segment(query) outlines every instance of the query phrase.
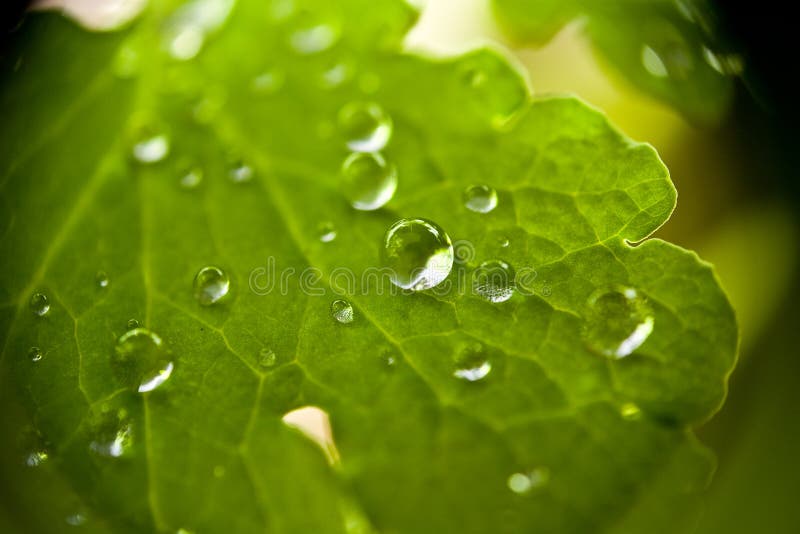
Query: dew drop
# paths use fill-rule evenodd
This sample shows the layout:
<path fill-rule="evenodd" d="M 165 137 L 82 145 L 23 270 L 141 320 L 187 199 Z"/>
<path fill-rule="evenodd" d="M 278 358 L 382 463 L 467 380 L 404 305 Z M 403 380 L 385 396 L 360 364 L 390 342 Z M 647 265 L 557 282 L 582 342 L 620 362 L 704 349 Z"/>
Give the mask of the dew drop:
<path fill-rule="evenodd" d="M 513 296 L 515 287 L 515 271 L 509 264 L 502 260 L 494 259 L 482 263 L 473 273 L 473 288 L 476 294 L 489 301 L 495 303 L 500 303 L 508 300 Z"/>
<path fill-rule="evenodd" d="M 137 327 L 123 334 L 117 341 L 112 361 L 114 365 L 115 371 L 122 381 L 140 392 L 148 392 L 154 390 L 168 380 L 173 370 L 173 364 L 159 336 L 145 328 Z"/>
<path fill-rule="evenodd" d="M 170 148 L 169 138 L 164 133 L 156 133 L 158 134 L 145 135 L 134 144 L 133 149 L 133 155 L 136 160 L 144 164 L 152 164 L 163 160 L 169 154 Z"/>
<path fill-rule="evenodd" d="M 620 287 L 608 290 L 599 290 L 592 294 L 588 300 L 583 331 L 584 339 L 591 350 L 608 357 L 618 359 L 629 355 L 643 344 L 653 330 L 654 318 L 646 300 L 635 289 L 627 287 Z"/>
<path fill-rule="evenodd" d="M 345 324 L 353 323 L 354 317 L 354 311 L 352 306 L 348 301 L 341 299 L 337 299 L 332 302 L 331 307 L 331 314 L 334 319 L 340 323 Z"/>
<path fill-rule="evenodd" d="M 453 373 L 454 377 L 471 382 L 479 381 L 485 378 L 492 370 L 492 366 L 486 357 L 482 344 L 474 343 L 463 348 L 456 356 L 455 361 L 456 367 Z"/>
<path fill-rule="evenodd" d="M 266 368 L 272 367 L 276 364 L 277 360 L 277 356 L 274 351 L 270 349 L 265 347 L 260 350 L 259 355 L 259 365 Z"/>
<path fill-rule="evenodd" d="M 339 33 L 334 27 L 327 24 L 316 24 L 299 28 L 290 35 L 289 40 L 290 45 L 295 52 L 302 55 L 308 55 L 320 53 L 332 47 L 337 41 L 339 37 Z"/>
<path fill-rule="evenodd" d="M 465 190 L 463 194 L 463 199 L 465 207 L 473 212 L 482 213 L 488 213 L 495 209 L 498 203 L 498 197 L 495 189 L 487 185 L 472 185 Z"/>
<path fill-rule="evenodd" d="M 43 449 L 36 449 L 31 451 L 26 455 L 24 460 L 26 466 L 31 467 L 37 467 L 41 465 L 46 462 L 49 458 L 49 454 L 47 450 Z"/>
<path fill-rule="evenodd" d="M 230 169 L 229 176 L 232 182 L 237 183 L 244 183 L 248 182 L 252 179 L 254 172 L 252 167 L 247 164 L 243 162 L 239 161 Z"/>
<path fill-rule="evenodd" d="M 658 53 L 651 47 L 647 45 L 643 45 L 641 52 L 641 61 L 646 71 L 655 77 L 663 78 L 668 76 L 667 68 L 664 62 Z"/>
<path fill-rule="evenodd" d="M 382 150 L 386 145 L 391 137 L 393 129 L 393 124 L 390 116 L 385 112 L 381 106 L 373 102 L 351 102 L 343 107 L 338 114 L 339 127 L 346 141 L 346 145 L 355 152 L 376 152 Z"/>
<path fill-rule="evenodd" d="M 317 229 L 319 240 L 324 243 L 332 242 L 337 236 L 337 232 L 335 226 L 330 222 L 324 222 L 320 223 Z"/>
<path fill-rule="evenodd" d="M 514 473 L 508 477 L 507 484 L 510 490 L 518 494 L 525 494 L 535 489 L 539 489 L 547 485 L 550 477 L 549 470 L 543 467 L 539 467 L 534 469 L 527 473 Z"/>
<path fill-rule="evenodd" d="M 140 324 L 138 320 L 132 318 L 128 320 L 127 324 L 127 328 L 130 330 L 137 328 L 141 325 Z"/>
<path fill-rule="evenodd" d="M 198 167 L 194 167 L 187 170 L 181 177 L 179 181 L 180 186 L 185 189 L 194 189 L 199 186 L 203 179 L 203 171 Z"/>
<path fill-rule="evenodd" d="M 128 421 L 126 413 L 122 411 L 102 414 L 93 424 L 91 431 L 91 440 L 89 444 L 89 449 L 97 455 L 112 458 L 118 458 L 124 455 L 130 448 L 132 444 L 132 436 L 131 423 Z"/>
<path fill-rule="evenodd" d="M 503 236 L 501 236 L 497 238 L 497 245 L 503 248 L 507 248 L 510 244 L 510 240 L 507 237 Z"/>
<path fill-rule="evenodd" d="M 228 276 L 224 271 L 217 267 L 213 266 L 205 266 L 195 276 L 193 285 L 194 289 L 194 296 L 201 305 L 205 306 L 209 306 L 219 301 L 229 293 L 230 285 L 230 281 Z"/>
<path fill-rule="evenodd" d="M 29 302 L 29 306 L 31 310 L 35 315 L 42 316 L 46 315 L 50 309 L 50 305 L 49 300 L 45 294 L 39 293 L 34 293 Z"/>
<path fill-rule="evenodd" d="M 43 359 L 43 353 L 39 347 L 31 347 L 28 352 L 28 355 L 29 359 L 33 362 L 37 362 Z"/>
<path fill-rule="evenodd" d="M 620 408 L 620 414 L 622 418 L 629 421 L 638 420 L 641 418 L 641 410 L 635 403 L 629 402 L 623 404 Z"/>
<path fill-rule="evenodd" d="M 397 221 L 388 229 L 384 237 L 382 253 L 383 264 L 391 270 L 390 277 L 393 283 L 400 288 L 418 291 L 429 289 L 439 284 L 447 278 L 452 268 L 454 257 L 452 242 L 444 230 L 434 222 L 420 218 L 405 218 Z"/>
<path fill-rule="evenodd" d="M 95 282 L 99 288 L 105 288 L 109 286 L 110 280 L 106 272 L 104 271 L 98 271 L 95 276 Z"/>
<path fill-rule="evenodd" d="M 353 152 L 345 159 L 341 171 L 343 192 L 353 207 L 360 210 L 369 211 L 378 209 L 391 200 L 397 188 L 398 180 L 395 166 L 387 162 L 381 154 L 375 153 Z"/>

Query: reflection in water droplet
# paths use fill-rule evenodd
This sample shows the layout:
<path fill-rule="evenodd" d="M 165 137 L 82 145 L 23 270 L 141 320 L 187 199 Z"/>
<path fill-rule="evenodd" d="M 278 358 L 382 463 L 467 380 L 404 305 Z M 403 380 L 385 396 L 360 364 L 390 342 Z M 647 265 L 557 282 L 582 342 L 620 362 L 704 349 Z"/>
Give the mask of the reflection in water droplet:
<path fill-rule="evenodd" d="M 137 327 L 123 334 L 117 341 L 112 361 L 116 373 L 123 382 L 141 392 L 149 392 L 160 386 L 170 377 L 173 370 L 173 365 L 160 337 L 154 333 L 144 328 Z"/>
<path fill-rule="evenodd" d="M 338 117 L 339 128 L 346 141 L 346 145 L 355 152 L 376 152 L 381 150 L 385 147 L 392 135 L 393 126 L 391 118 L 378 104 L 371 102 L 351 102 L 343 107 L 340 111 Z"/>
<path fill-rule="evenodd" d="M 585 341 L 591 350 L 611 358 L 622 358 L 630 354 L 642 345 L 652 332 L 654 324 L 654 318 L 646 301 L 635 289 L 627 287 L 619 287 L 609 290 L 599 290 L 592 294 L 588 300 L 583 333 Z"/>
<path fill-rule="evenodd" d="M 353 322 L 354 318 L 354 311 L 352 306 L 348 301 L 341 299 L 337 299 L 332 302 L 331 307 L 331 313 L 334 319 L 340 323 L 347 324 Z"/>
<path fill-rule="evenodd" d="M 148 164 L 156 163 L 162 160 L 169 154 L 170 144 L 168 137 L 163 134 L 147 135 L 135 143 L 133 147 L 133 155 L 135 159 L 141 163 Z"/>
<path fill-rule="evenodd" d="M 338 39 L 339 35 L 335 28 L 326 24 L 319 24 L 301 28 L 291 34 L 289 41 L 292 48 L 296 52 L 303 55 L 315 54 L 326 50 L 332 47 Z"/>
<path fill-rule="evenodd" d="M 50 308 L 49 300 L 45 294 L 39 293 L 34 293 L 29 302 L 29 307 L 33 313 L 39 316 L 44 316 L 49 312 Z"/>
<path fill-rule="evenodd" d="M 104 271 L 97 271 L 95 278 L 95 282 L 99 288 L 104 288 L 108 287 L 110 280 L 106 272 Z"/>
<path fill-rule="evenodd" d="M 527 473 L 514 473 L 508 477 L 507 484 L 510 490 L 518 494 L 525 494 L 533 490 L 544 487 L 549 481 L 549 469 L 542 467 L 534 469 Z"/>
<path fill-rule="evenodd" d="M 385 234 L 382 252 L 383 264 L 391 270 L 390 276 L 393 283 L 401 288 L 419 291 L 434 287 L 446 279 L 452 269 L 454 254 L 452 243 L 445 231 L 434 222 L 419 218 L 400 219 L 392 225 Z"/>
<path fill-rule="evenodd" d="M 237 183 L 243 183 L 248 182 L 252 179 L 254 172 L 252 168 L 245 163 L 240 161 L 235 164 L 231 169 L 229 173 L 229 176 L 232 182 Z"/>
<path fill-rule="evenodd" d="M 221 269 L 215 266 L 204 266 L 195 276 L 193 285 L 195 298 L 202 306 L 209 306 L 219 301 L 229 293 L 230 284 L 230 280 L 227 274 Z"/>
<path fill-rule="evenodd" d="M 515 287 L 515 271 L 509 264 L 504 261 L 498 259 L 494 259 L 482 263 L 473 273 L 473 289 L 478 295 L 487 300 L 494 303 L 499 303 L 507 301 L 513 296 Z"/>
<path fill-rule="evenodd" d="M 203 171 L 198 167 L 193 167 L 195 168 L 188 169 L 181 177 L 179 181 L 181 187 L 185 189 L 193 189 L 199 186 L 202 181 L 203 177 Z"/>
<path fill-rule="evenodd" d="M 333 241 L 337 237 L 337 232 L 332 222 L 324 222 L 319 225 L 317 230 L 320 241 L 326 243 Z"/>
<path fill-rule="evenodd" d="M 495 209 L 498 203 L 498 197 L 495 189 L 486 185 L 472 185 L 465 190 L 463 194 L 463 200 L 466 207 L 473 212 L 482 213 L 488 213 Z"/>
<path fill-rule="evenodd" d="M 483 346 L 479 343 L 474 343 L 463 347 L 455 357 L 455 362 L 456 368 L 453 373 L 455 377 L 466 381 L 475 382 L 483 379 L 491 372 L 492 366 L 485 354 Z"/>
<path fill-rule="evenodd" d="M 354 208 L 367 211 L 378 209 L 386 204 L 393 197 L 398 184 L 397 173 L 394 165 L 388 163 L 380 153 L 371 153 L 353 152 L 345 160 L 341 168 L 342 182 L 342 189 L 348 200 Z"/>
<path fill-rule="evenodd" d="M 251 88 L 255 93 L 264 94 L 274 94 L 283 86 L 285 79 L 284 73 L 276 69 L 271 69 L 256 76 L 251 83 Z"/>
<path fill-rule="evenodd" d="M 40 361 L 43 357 L 43 353 L 39 347 L 31 347 L 28 352 L 28 357 L 31 361 L 36 362 Z"/>
<path fill-rule="evenodd" d="M 620 414 L 624 420 L 637 420 L 641 418 L 641 411 L 639 407 L 634 403 L 629 402 L 624 404 L 620 407 Z"/>
<path fill-rule="evenodd" d="M 271 367 L 275 365 L 277 361 L 277 357 L 276 353 L 272 350 L 265 347 L 260 350 L 259 355 L 259 365 L 263 367 Z"/>

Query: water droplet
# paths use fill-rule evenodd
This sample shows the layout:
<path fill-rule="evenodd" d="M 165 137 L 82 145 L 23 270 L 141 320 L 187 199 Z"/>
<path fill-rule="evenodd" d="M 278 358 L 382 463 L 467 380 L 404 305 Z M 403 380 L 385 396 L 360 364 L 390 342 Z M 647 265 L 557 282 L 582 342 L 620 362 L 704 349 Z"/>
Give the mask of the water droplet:
<path fill-rule="evenodd" d="M 139 321 L 135 319 L 129 319 L 127 323 L 127 328 L 130 330 L 134 329 L 139 327 L 140 325 Z"/>
<path fill-rule="evenodd" d="M 172 58 L 181 61 L 189 60 L 197 56 L 201 50 L 208 35 L 222 26 L 229 16 L 236 0 L 196 0 L 182 4 L 168 19 L 164 36 L 164 47 Z"/>
<path fill-rule="evenodd" d="M 39 293 L 34 293 L 29 302 L 29 307 L 33 313 L 39 316 L 43 316 L 47 314 L 50 309 L 50 305 L 49 300 L 45 294 Z"/>
<path fill-rule="evenodd" d="M 40 361 L 43 357 L 43 353 L 39 347 L 31 347 L 28 352 L 28 356 L 31 361 L 36 362 Z"/>
<path fill-rule="evenodd" d="M 510 241 L 507 237 L 503 236 L 499 236 L 501 237 L 498 237 L 497 242 L 498 246 L 505 248 L 509 246 L 510 245 Z"/>
<path fill-rule="evenodd" d="M 65 518 L 66 523 L 71 526 L 75 526 L 75 527 L 84 525 L 86 523 L 87 519 L 86 515 L 82 512 L 77 512 L 70 515 Z"/>
<path fill-rule="evenodd" d="M 154 390 L 162 384 L 170 377 L 173 370 L 173 365 L 160 337 L 154 333 L 144 328 L 138 327 L 123 334 L 117 341 L 113 361 L 117 373 L 123 382 L 133 387 L 140 392 L 148 392 Z"/>
<path fill-rule="evenodd" d="M 324 222 L 319 225 L 317 230 L 320 241 L 326 243 L 333 241 L 337 237 L 337 232 L 332 222 Z"/>
<path fill-rule="evenodd" d="M 346 63 L 343 62 L 334 64 L 323 72 L 320 78 L 320 84 L 323 89 L 333 89 L 339 87 L 348 80 L 349 80 L 352 75 L 352 68 Z"/>
<path fill-rule="evenodd" d="M 297 29 L 290 35 L 289 42 L 293 50 L 298 53 L 304 55 L 316 54 L 324 51 L 330 48 L 335 44 L 339 37 L 339 32 L 332 26 L 325 24 L 316 24 Z"/>
<path fill-rule="evenodd" d="M 373 102 L 353 102 L 344 106 L 340 111 L 338 117 L 339 126 L 349 148 L 356 152 L 376 152 L 381 150 L 385 147 L 392 135 L 393 127 L 391 117 L 385 112 L 381 106 Z"/>
<path fill-rule="evenodd" d="M 446 279 L 452 269 L 454 254 L 452 243 L 445 231 L 434 222 L 419 218 L 398 219 L 388 230 L 384 238 L 382 256 L 384 265 L 391 269 L 390 277 L 393 283 L 400 288 L 420 291 L 434 287 Z"/>
<path fill-rule="evenodd" d="M 599 290 L 592 294 L 588 301 L 583 332 L 584 338 L 589 348 L 598 353 L 611 358 L 622 358 L 630 354 L 642 345 L 652 332 L 654 324 L 654 318 L 646 301 L 635 289 L 627 287 L 620 287 L 609 290 Z"/>
<path fill-rule="evenodd" d="M 508 300 L 513 296 L 515 287 L 515 271 L 509 264 L 501 260 L 494 259 L 482 263 L 473 273 L 473 289 L 478 295 L 491 302 L 496 303 L 504 302 Z"/>
<path fill-rule="evenodd" d="M 105 271 L 97 271 L 95 278 L 95 282 L 99 288 L 104 288 L 108 287 L 110 281 L 108 276 Z"/>
<path fill-rule="evenodd" d="M 91 431 L 91 440 L 89 444 L 89 449 L 98 455 L 113 458 L 118 458 L 124 455 L 129 449 L 132 444 L 132 435 L 131 424 L 128 420 L 127 414 L 122 410 L 115 412 L 111 412 L 100 414 L 93 423 Z"/>
<path fill-rule="evenodd" d="M 228 276 L 224 271 L 217 267 L 213 266 L 205 266 L 196 274 L 193 285 L 195 297 L 201 305 L 208 306 L 217 302 L 228 294 L 230 286 L 230 281 Z"/>
<path fill-rule="evenodd" d="M 525 494 L 533 490 L 544 487 L 549 481 L 550 476 L 548 468 L 540 467 L 534 469 L 527 473 L 514 473 L 508 477 L 507 484 L 510 490 L 518 494 Z"/>
<path fill-rule="evenodd" d="M 483 86 L 488 81 L 488 77 L 485 71 L 479 68 L 472 67 L 467 69 L 463 73 L 463 78 L 466 83 L 473 88 L 477 88 Z"/>
<path fill-rule="evenodd" d="M 498 197 L 495 189 L 487 185 L 472 185 L 465 190 L 463 194 L 463 200 L 466 208 L 474 212 L 481 213 L 488 213 L 495 209 L 498 203 Z"/>
<path fill-rule="evenodd" d="M 285 80 L 285 76 L 282 72 L 272 68 L 271 70 L 265 71 L 255 77 L 251 83 L 251 88 L 255 93 L 262 94 L 273 94 L 279 90 L 283 85 Z"/>
<path fill-rule="evenodd" d="M 169 138 L 164 133 L 156 133 L 158 134 L 146 135 L 137 141 L 133 147 L 133 155 L 138 162 L 148 164 L 156 163 L 162 160 L 169 154 L 170 148 Z"/>
<path fill-rule="evenodd" d="M 631 421 L 632 420 L 637 420 L 641 418 L 641 409 L 634 403 L 629 402 L 623 404 L 620 408 L 620 414 L 623 419 Z"/>
<path fill-rule="evenodd" d="M 398 359 L 394 351 L 390 348 L 384 348 L 380 353 L 380 359 L 386 366 L 391 367 L 395 365 Z"/>
<path fill-rule="evenodd" d="M 481 380 L 490 374 L 492 368 L 491 364 L 486 357 L 483 347 L 480 343 L 475 343 L 466 346 L 460 350 L 455 359 L 456 368 L 452 374 L 457 378 L 473 382 Z"/>
<path fill-rule="evenodd" d="M 174 26 L 167 34 L 165 47 L 172 58 L 181 61 L 186 61 L 196 57 L 202 48 L 205 40 L 205 33 L 200 25 L 188 24 L 183 24 Z"/>
<path fill-rule="evenodd" d="M 44 449 L 37 449 L 29 452 L 25 457 L 25 465 L 29 467 L 36 467 L 41 465 L 46 462 L 49 458 L 49 453 Z"/>
<path fill-rule="evenodd" d="M 259 365 L 263 367 L 271 367 L 275 365 L 277 361 L 277 356 L 274 351 L 270 349 L 265 347 L 260 350 L 259 355 Z"/>
<path fill-rule="evenodd" d="M 341 299 L 337 299 L 332 302 L 331 307 L 331 313 L 334 319 L 340 323 L 347 324 L 353 322 L 354 318 L 354 311 L 352 306 L 348 301 Z"/>
<path fill-rule="evenodd" d="M 253 168 L 247 164 L 241 161 L 234 164 L 229 173 L 230 180 L 236 183 L 242 183 L 249 182 L 252 178 L 254 174 Z"/>
<path fill-rule="evenodd" d="M 380 153 L 372 153 L 354 152 L 347 157 L 342 166 L 342 188 L 345 195 L 354 208 L 367 211 L 378 209 L 390 201 L 396 190 L 398 184 L 397 173 L 394 165 L 388 163 Z"/>
<path fill-rule="evenodd" d="M 641 52 L 641 60 L 645 70 L 653 76 L 662 78 L 668 76 L 667 68 L 659 54 L 651 47 L 647 45 L 643 45 Z"/>
<path fill-rule="evenodd" d="M 187 170 L 181 177 L 179 181 L 181 187 L 185 189 L 193 189 L 199 186 L 202 181 L 203 177 L 203 171 L 198 167 L 194 167 Z"/>

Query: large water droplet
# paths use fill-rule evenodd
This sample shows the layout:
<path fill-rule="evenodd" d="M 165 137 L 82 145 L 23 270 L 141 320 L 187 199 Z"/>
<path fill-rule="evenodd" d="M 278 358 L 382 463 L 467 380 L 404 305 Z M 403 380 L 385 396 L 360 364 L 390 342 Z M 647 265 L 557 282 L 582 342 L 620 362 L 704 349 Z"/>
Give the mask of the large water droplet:
<path fill-rule="evenodd" d="M 478 343 L 474 343 L 463 348 L 457 355 L 455 359 L 455 363 L 456 367 L 452 375 L 457 378 L 473 382 L 481 380 L 487 376 L 492 371 L 492 366 L 487 358 L 482 345 Z"/>
<path fill-rule="evenodd" d="M 497 206 L 498 198 L 496 190 L 488 185 L 472 185 L 465 190 L 463 194 L 464 205 L 471 211 L 479 213 L 487 213 L 492 211 Z"/>
<path fill-rule="evenodd" d="M 340 323 L 347 324 L 353 322 L 354 318 L 354 311 L 352 306 L 348 301 L 341 299 L 337 299 L 332 302 L 331 307 L 331 314 L 334 319 Z"/>
<path fill-rule="evenodd" d="M 368 211 L 378 209 L 390 201 L 396 190 L 398 182 L 396 169 L 393 164 L 388 163 L 380 153 L 368 153 L 354 152 L 347 157 L 342 166 L 342 188 L 345 195 L 355 209 Z"/>
<path fill-rule="evenodd" d="M 148 164 L 156 163 L 162 160 L 169 154 L 170 148 L 169 138 L 164 133 L 158 133 L 154 134 L 147 134 L 137 140 L 133 147 L 133 155 L 135 159 L 141 163 Z"/>
<path fill-rule="evenodd" d="M 34 293 L 29 302 L 29 307 L 33 313 L 39 316 L 43 316 L 47 314 L 50 309 L 50 305 L 49 300 L 45 294 L 39 293 Z"/>
<path fill-rule="evenodd" d="M 592 294 L 588 301 L 583 332 L 584 338 L 589 348 L 598 353 L 611 358 L 622 358 L 630 354 L 642 345 L 652 332 L 654 324 L 654 318 L 646 301 L 635 289 L 627 287 L 620 287 L 607 290 L 599 290 Z"/>
<path fill-rule="evenodd" d="M 509 476 L 507 483 L 510 490 L 518 494 L 524 494 L 536 489 L 544 487 L 549 481 L 550 476 L 548 468 L 540 467 L 532 470 L 526 473 L 514 473 Z"/>
<path fill-rule="evenodd" d="M 170 377 L 173 370 L 173 364 L 159 336 L 144 328 L 134 328 L 121 336 L 117 341 L 113 358 L 113 363 L 117 374 L 123 382 L 141 392 L 148 392 L 154 390 L 162 384 Z"/>
<path fill-rule="evenodd" d="M 344 106 L 340 111 L 338 117 L 339 126 L 349 148 L 357 152 L 376 152 L 381 150 L 385 147 L 392 135 L 393 127 L 391 117 L 385 112 L 381 106 L 373 102 L 353 102 Z"/>
<path fill-rule="evenodd" d="M 384 238 L 382 256 L 384 265 L 391 270 L 390 276 L 393 283 L 401 288 L 419 291 L 434 287 L 447 278 L 452 268 L 454 257 L 452 242 L 444 230 L 432 221 L 419 218 L 410 218 L 397 221 L 388 230 Z"/>
<path fill-rule="evenodd" d="M 43 357 L 43 353 L 39 347 L 31 347 L 28 352 L 28 357 L 31 361 L 36 362 L 40 361 Z"/>
<path fill-rule="evenodd" d="M 482 263 L 473 273 L 473 286 L 474 290 L 478 295 L 487 300 L 494 303 L 504 302 L 508 300 L 513 296 L 515 285 L 515 271 L 509 264 L 502 260 L 494 259 Z"/>
<path fill-rule="evenodd" d="M 228 275 L 220 268 L 213 266 L 205 266 L 196 274 L 193 285 L 195 297 L 200 304 L 204 306 L 212 305 L 220 300 L 228 294 L 230 287 L 230 281 Z"/>
<path fill-rule="evenodd" d="M 318 226 L 317 230 L 320 241 L 326 243 L 333 241 L 337 237 L 337 232 L 335 226 L 330 222 L 323 222 Z"/>

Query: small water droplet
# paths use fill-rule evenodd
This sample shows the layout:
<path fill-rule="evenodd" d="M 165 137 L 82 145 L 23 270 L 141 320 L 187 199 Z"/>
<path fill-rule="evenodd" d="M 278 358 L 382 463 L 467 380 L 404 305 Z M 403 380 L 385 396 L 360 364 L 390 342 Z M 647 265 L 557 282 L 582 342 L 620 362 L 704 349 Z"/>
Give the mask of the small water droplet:
<path fill-rule="evenodd" d="M 494 259 L 482 263 L 473 273 L 473 289 L 478 295 L 491 302 L 496 303 L 504 302 L 508 300 L 513 296 L 515 287 L 515 271 L 509 264 L 502 260 Z"/>
<path fill-rule="evenodd" d="M 354 319 L 354 311 L 352 306 L 348 301 L 341 299 L 337 299 L 332 302 L 331 307 L 331 315 L 337 322 L 345 324 L 352 323 Z"/>
<path fill-rule="evenodd" d="M 228 275 L 220 268 L 213 266 L 205 266 L 195 276 L 193 285 L 195 297 L 200 304 L 204 306 L 208 306 L 217 302 L 228 294 L 230 287 L 230 281 Z"/>
<path fill-rule="evenodd" d="M 534 469 L 527 473 L 514 473 L 508 477 L 507 484 L 510 490 L 518 494 L 526 494 L 533 490 L 544 487 L 549 481 L 550 476 L 548 468 L 540 467 Z"/>
<path fill-rule="evenodd" d="M 128 320 L 127 324 L 127 328 L 130 330 L 137 328 L 141 325 L 140 324 L 138 320 L 132 318 Z"/>
<path fill-rule="evenodd" d="M 333 89 L 339 87 L 352 77 L 352 69 L 347 63 L 341 62 L 331 66 L 323 72 L 320 78 L 320 86 L 325 89 Z"/>
<path fill-rule="evenodd" d="M 237 183 L 244 183 L 249 182 L 252 178 L 254 174 L 253 168 L 247 164 L 240 161 L 233 165 L 229 173 L 229 176 L 232 182 Z"/>
<path fill-rule="evenodd" d="M 214 477 L 219 478 L 225 477 L 226 471 L 225 467 L 221 465 L 218 465 L 214 467 L 213 472 Z"/>
<path fill-rule="evenodd" d="M 505 248 L 509 246 L 510 245 L 510 241 L 507 237 L 503 236 L 499 236 L 501 237 L 498 237 L 497 242 L 498 246 Z"/>
<path fill-rule="evenodd" d="M 29 302 L 29 307 L 33 313 L 39 316 L 43 316 L 47 314 L 50 309 L 50 305 L 49 300 L 45 294 L 39 293 L 34 293 Z"/>
<path fill-rule="evenodd" d="M 46 462 L 49 458 L 49 454 L 47 450 L 43 449 L 36 449 L 29 452 L 25 457 L 25 465 L 29 467 L 37 467 L 41 465 Z"/>
<path fill-rule="evenodd" d="M 644 67 L 647 72 L 656 77 L 662 78 L 668 76 L 667 68 L 659 54 L 651 47 L 647 45 L 643 45 L 641 52 L 641 60 Z"/>
<path fill-rule="evenodd" d="M 43 357 L 43 353 L 39 347 L 31 347 L 28 352 L 28 356 L 31 361 L 36 362 L 40 361 Z"/>
<path fill-rule="evenodd" d="M 95 282 L 99 288 L 104 288 L 108 287 L 110 280 L 106 272 L 104 271 L 97 271 L 95 278 Z"/>
<path fill-rule="evenodd" d="M 354 208 L 367 211 L 379 209 L 392 199 L 398 184 L 397 172 L 393 164 L 388 163 L 382 155 L 378 153 L 353 152 L 347 157 L 342 166 L 342 188 L 345 195 Z"/>
<path fill-rule="evenodd" d="M 164 133 L 158 133 L 145 135 L 136 142 L 133 147 L 133 155 L 135 159 L 141 163 L 146 164 L 156 163 L 163 160 L 169 154 L 170 148 L 169 138 Z"/>
<path fill-rule="evenodd" d="M 87 516 L 82 512 L 77 512 L 70 515 L 65 518 L 65 520 L 68 525 L 77 527 L 85 524 L 87 520 Z"/>
<path fill-rule="evenodd" d="M 339 37 L 339 33 L 336 28 L 330 25 L 321 23 L 306 26 L 299 28 L 290 35 L 289 42 L 293 50 L 299 54 L 304 55 L 309 55 L 319 53 L 329 49 L 336 43 Z"/>
<path fill-rule="evenodd" d="M 123 382 L 133 387 L 139 392 L 148 392 L 155 389 L 167 381 L 173 370 L 173 364 L 159 336 L 145 328 L 137 327 L 123 334 L 117 341 L 112 361 L 117 374 Z"/>
<path fill-rule="evenodd" d="M 608 290 L 599 290 L 592 294 L 588 301 L 583 332 L 584 338 L 589 348 L 598 353 L 611 358 L 622 358 L 630 354 L 642 345 L 652 332 L 654 324 L 654 318 L 646 301 L 635 289 L 627 287 L 619 287 Z"/>
<path fill-rule="evenodd" d="M 205 32 L 201 26 L 193 24 L 181 24 L 171 28 L 167 35 L 165 46 L 168 52 L 175 60 L 182 61 L 186 61 L 196 57 L 202 48 L 205 40 Z"/>
<path fill-rule="evenodd" d="M 96 454 L 106 457 L 113 458 L 118 458 L 124 455 L 129 449 L 132 444 L 132 435 L 131 424 L 128 420 L 127 415 L 123 410 L 101 414 L 94 422 L 91 430 L 92 438 L 89 444 L 89 449 Z"/>
<path fill-rule="evenodd" d="M 317 229 L 320 242 L 327 243 L 332 241 L 337 237 L 337 232 L 333 223 L 329 222 L 322 222 Z"/>
<path fill-rule="evenodd" d="M 641 410 L 635 403 L 629 402 L 623 404 L 620 408 L 620 414 L 623 419 L 631 421 L 632 420 L 637 420 L 641 418 Z"/>
<path fill-rule="evenodd" d="M 394 366 L 397 362 L 397 357 L 395 353 L 396 352 L 389 348 L 384 348 L 380 353 L 380 359 L 386 366 L 390 367 Z"/>
<path fill-rule="evenodd" d="M 485 354 L 483 347 L 479 342 L 465 346 L 460 350 L 455 359 L 456 368 L 453 373 L 454 377 L 472 382 L 475 382 L 484 379 L 492 371 L 492 366 Z"/>
<path fill-rule="evenodd" d="M 251 83 L 251 88 L 255 93 L 262 94 L 274 94 L 283 86 L 285 79 L 285 75 L 280 71 L 276 69 L 271 69 L 261 73 L 254 78 Z"/>
<path fill-rule="evenodd" d="M 473 212 L 482 213 L 488 213 L 495 209 L 498 203 L 498 197 L 495 189 L 487 185 L 472 185 L 465 190 L 463 194 L 463 199 L 465 207 Z"/>
<path fill-rule="evenodd" d="M 272 350 L 265 347 L 260 350 L 259 355 L 259 365 L 266 368 L 271 367 L 275 365 L 277 361 L 277 357 L 276 353 Z"/>
<path fill-rule="evenodd" d="M 446 279 L 452 268 L 454 257 L 452 242 L 444 230 L 434 222 L 419 218 L 400 219 L 388 229 L 384 237 L 382 253 L 383 264 L 391 270 L 390 276 L 393 283 L 400 288 L 420 291 L 434 287 Z"/>
<path fill-rule="evenodd" d="M 197 167 L 193 167 L 185 171 L 185 172 L 181 177 L 179 181 L 181 187 L 185 189 L 194 189 L 199 186 L 203 179 L 203 172 L 201 168 Z"/>
<path fill-rule="evenodd" d="M 343 107 L 339 112 L 338 119 L 339 126 L 349 148 L 356 152 L 376 152 L 382 150 L 386 145 L 391 137 L 393 129 L 393 124 L 390 116 L 385 112 L 381 106 L 373 102 L 351 102 Z"/>

